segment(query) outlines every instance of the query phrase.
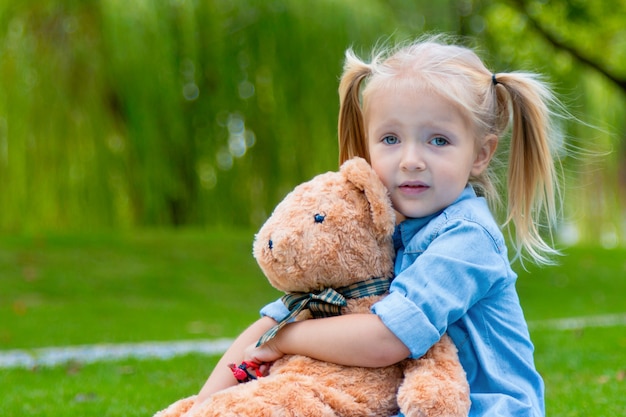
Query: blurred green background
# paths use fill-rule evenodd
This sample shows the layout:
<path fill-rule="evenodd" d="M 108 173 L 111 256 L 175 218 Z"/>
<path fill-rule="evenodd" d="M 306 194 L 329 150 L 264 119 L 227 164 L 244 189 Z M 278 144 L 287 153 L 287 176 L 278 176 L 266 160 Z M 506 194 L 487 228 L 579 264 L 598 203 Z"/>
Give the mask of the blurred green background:
<path fill-rule="evenodd" d="M 522 1 L 304 0 L 3 0 L 0 11 L 0 234 L 70 231 L 133 230 L 141 228 L 195 228 L 236 227 L 255 229 L 290 188 L 316 174 L 337 167 L 336 126 L 338 105 L 337 90 L 345 48 L 351 46 L 363 54 L 379 41 L 408 40 L 430 31 L 457 34 L 477 50 L 494 72 L 527 70 L 544 73 L 570 111 L 583 122 L 562 122 L 569 146 L 579 149 L 578 157 L 563 156 L 566 187 L 563 225 L 559 234 L 566 243 L 593 242 L 612 247 L 623 244 L 626 231 L 626 1 Z"/>

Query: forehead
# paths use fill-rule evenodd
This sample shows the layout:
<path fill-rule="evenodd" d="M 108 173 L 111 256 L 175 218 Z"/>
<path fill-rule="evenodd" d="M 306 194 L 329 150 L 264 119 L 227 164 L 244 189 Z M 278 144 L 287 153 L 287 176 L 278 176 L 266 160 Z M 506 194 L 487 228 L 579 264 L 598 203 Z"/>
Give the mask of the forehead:
<path fill-rule="evenodd" d="M 449 94 L 434 88 L 427 83 L 421 83 L 401 78 L 390 83 L 373 85 L 364 96 L 364 115 L 366 124 L 373 119 L 387 118 L 396 119 L 429 119 L 433 122 L 456 122 L 462 124 L 466 128 L 472 128 L 470 113 L 457 101 L 450 98 Z"/>

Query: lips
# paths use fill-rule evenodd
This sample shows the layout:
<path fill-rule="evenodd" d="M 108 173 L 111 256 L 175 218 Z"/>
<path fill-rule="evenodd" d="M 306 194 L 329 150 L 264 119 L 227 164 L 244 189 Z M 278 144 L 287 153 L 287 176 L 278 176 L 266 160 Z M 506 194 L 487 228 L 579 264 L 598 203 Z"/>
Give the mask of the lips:
<path fill-rule="evenodd" d="M 400 188 L 426 188 L 430 187 L 426 184 L 420 181 L 406 181 L 400 184 Z"/>
<path fill-rule="evenodd" d="M 416 194 L 425 191 L 430 188 L 428 185 L 420 181 L 406 181 L 401 183 L 398 188 L 405 193 L 412 194 Z"/>

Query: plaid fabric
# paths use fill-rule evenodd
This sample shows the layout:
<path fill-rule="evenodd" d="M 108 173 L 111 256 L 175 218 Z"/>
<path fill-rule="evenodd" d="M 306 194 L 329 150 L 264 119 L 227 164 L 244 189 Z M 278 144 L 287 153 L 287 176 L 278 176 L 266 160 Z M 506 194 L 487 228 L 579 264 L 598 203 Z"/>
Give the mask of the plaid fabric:
<path fill-rule="evenodd" d="M 285 294 L 281 299 L 290 312 L 284 319 L 265 333 L 258 341 L 257 345 L 258 347 L 274 337 L 278 331 L 305 309 L 309 309 L 314 318 L 334 316 L 341 314 L 341 308 L 347 305 L 347 299 L 361 298 L 371 296 L 381 295 L 388 291 L 392 278 L 384 278 L 376 277 L 368 280 L 359 282 L 354 284 L 336 289 L 329 288 L 313 293 L 291 293 Z"/>

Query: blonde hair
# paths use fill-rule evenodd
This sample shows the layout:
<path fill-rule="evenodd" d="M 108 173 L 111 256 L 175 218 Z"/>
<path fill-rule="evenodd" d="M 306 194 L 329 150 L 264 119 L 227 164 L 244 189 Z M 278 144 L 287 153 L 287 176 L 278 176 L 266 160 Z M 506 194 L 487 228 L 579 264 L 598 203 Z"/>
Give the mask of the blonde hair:
<path fill-rule="evenodd" d="M 375 89 L 404 87 L 408 82 L 441 96 L 453 103 L 467 115 L 475 127 L 476 139 L 491 134 L 502 137 L 511 124 L 508 165 L 507 186 L 508 192 L 505 225 L 513 224 L 514 244 L 518 257 L 525 251 L 536 263 L 551 263 L 549 255 L 559 253 L 542 238 L 540 229 L 545 226 L 549 231 L 556 223 L 559 197 L 554 157 L 556 141 L 551 128 L 552 104 L 559 105 L 547 85 L 535 74 L 515 72 L 492 74 L 474 52 L 467 48 L 443 42 L 441 36 L 424 39 L 388 50 L 379 49 L 374 52 L 369 63 L 362 61 L 349 49 L 346 53 L 345 65 L 339 88 L 340 102 L 339 123 L 339 163 L 358 155 L 370 161 L 364 119 L 369 104 L 368 97 Z M 478 176 L 470 178 L 470 184 L 494 206 L 499 200 L 495 185 L 496 179 L 491 167 Z"/>

